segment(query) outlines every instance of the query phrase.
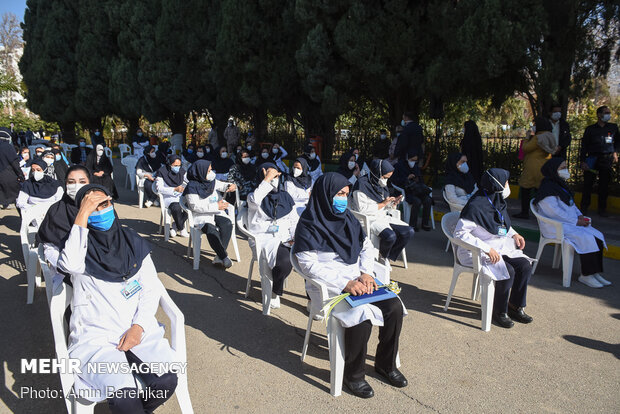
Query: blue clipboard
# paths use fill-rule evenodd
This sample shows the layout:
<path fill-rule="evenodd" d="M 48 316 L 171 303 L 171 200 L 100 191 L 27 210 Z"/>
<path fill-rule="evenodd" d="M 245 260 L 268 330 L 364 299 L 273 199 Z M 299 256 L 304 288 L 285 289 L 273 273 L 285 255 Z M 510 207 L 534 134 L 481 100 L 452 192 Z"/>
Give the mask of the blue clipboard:
<path fill-rule="evenodd" d="M 366 304 L 380 301 L 397 297 L 397 295 L 389 289 L 384 287 L 379 289 L 371 294 L 360 295 L 358 296 L 349 295 L 344 299 L 353 307 L 355 307 Z M 375 278 L 375 282 L 379 285 L 383 284 L 376 279 Z"/>

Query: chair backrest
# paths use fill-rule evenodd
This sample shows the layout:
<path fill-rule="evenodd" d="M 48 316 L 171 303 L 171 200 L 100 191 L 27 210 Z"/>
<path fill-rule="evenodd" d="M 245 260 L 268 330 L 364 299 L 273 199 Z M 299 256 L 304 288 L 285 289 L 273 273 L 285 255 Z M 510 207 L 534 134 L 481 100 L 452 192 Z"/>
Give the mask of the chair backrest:
<path fill-rule="evenodd" d="M 194 227 L 194 222 L 192 210 L 187 207 L 185 199 L 185 196 L 181 196 L 179 200 L 180 207 L 188 214 L 188 223 L 191 229 Z"/>
<path fill-rule="evenodd" d="M 122 158 L 125 153 L 131 154 L 131 147 L 127 144 L 119 144 L 118 147 Z"/>
<path fill-rule="evenodd" d="M 460 217 L 460 212 L 451 212 L 443 215 L 441 222 L 442 230 L 448 239 L 453 240 L 454 238 L 454 232 L 457 223 Z"/>
<path fill-rule="evenodd" d="M 107 157 L 112 161 L 112 149 L 106 146 L 105 148 L 104 146 L 104 152 Z"/>
<path fill-rule="evenodd" d="M 452 203 L 449 201 L 448 201 L 445 190 L 445 186 L 442 191 L 442 195 L 444 200 L 448 205 L 450 209 L 451 212 L 461 212 L 464 206 L 461 206 L 457 204 Z"/>
<path fill-rule="evenodd" d="M 39 223 L 41 223 L 47 212 L 53 203 L 42 203 L 34 205 L 22 211 L 22 218 L 20 228 L 20 234 L 22 242 L 22 246 L 25 243 L 29 245 L 34 242 L 34 236 L 38 230 Z M 34 219 L 37 224 L 36 226 L 30 226 L 30 224 Z"/>
<path fill-rule="evenodd" d="M 458 221 L 460 217 L 460 212 L 452 212 L 444 214 L 442 218 L 441 224 L 443 232 L 450 241 L 453 251 L 455 264 L 458 264 L 457 249 L 457 245 L 472 252 L 473 269 L 480 269 L 480 263 L 479 258 L 481 253 L 480 249 L 454 237 L 454 232 Z"/>
<path fill-rule="evenodd" d="M 555 239 L 561 242 L 564 238 L 563 233 L 563 227 L 561 222 L 551 219 L 542 215 L 540 211 L 539 212 L 538 207 L 534 202 L 534 200 L 530 200 L 530 209 L 533 213 L 537 220 L 539 229 L 542 231 L 541 223 L 545 223 L 555 228 L 556 235 Z"/>
<path fill-rule="evenodd" d="M 248 216 L 248 209 L 247 205 L 242 205 L 239 209 L 236 222 L 237 222 L 237 228 L 244 234 L 249 237 L 254 238 L 254 235 L 249 231 L 247 222 Z"/>
<path fill-rule="evenodd" d="M 370 237 L 370 217 L 360 212 L 352 210 L 350 210 L 353 214 L 360 222 L 364 230 L 369 237 Z"/>
<path fill-rule="evenodd" d="M 405 191 L 404 189 L 400 187 L 395 185 L 392 182 L 392 187 L 397 191 L 401 193 L 404 198 L 406 194 L 405 195 Z"/>

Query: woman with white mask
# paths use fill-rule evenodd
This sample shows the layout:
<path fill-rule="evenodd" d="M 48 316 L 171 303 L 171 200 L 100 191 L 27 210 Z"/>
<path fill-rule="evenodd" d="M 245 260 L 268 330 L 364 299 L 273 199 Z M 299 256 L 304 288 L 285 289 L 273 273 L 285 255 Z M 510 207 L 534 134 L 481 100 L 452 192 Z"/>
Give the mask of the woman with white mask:
<path fill-rule="evenodd" d="M 157 177 L 155 183 L 155 191 L 163 196 L 164 206 L 168 209 L 173 220 L 173 223 L 170 229 L 170 235 L 174 238 L 179 230 L 181 237 L 190 237 L 185 227 L 185 223 L 188 217 L 187 213 L 181 207 L 179 202 L 187 184 L 187 178 L 186 173 L 181 164 L 181 158 L 176 155 L 169 155 L 167 159 L 167 164 L 163 164 L 157 172 Z"/>
<path fill-rule="evenodd" d="M 98 184 L 107 188 L 115 200 L 118 199 L 118 193 L 112 177 L 113 169 L 112 161 L 105 154 L 103 145 L 98 144 L 94 150 L 89 153 L 85 166 L 90 170 L 92 176 L 91 180 L 93 184 Z"/>
<path fill-rule="evenodd" d="M 323 174 L 320 157 L 318 155 L 315 148 L 311 145 L 307 145 L 302 156 L 304 158 L 305 158 L 309 166 L 309 175 L 311 176 L 313 183 Z"/>
<path fill-rule="evenodd" d="M 394 171 L 394 167 L 386 160 L 376 159 L 370 162 L 369 175 L 360 177 L 353 187 L 351 209 L 370 216 L 370 232 L 379 237 L 379 245 L 380 261 L 389 264 L 389 260 L 395 261 L 413 236 L 414 231 L 408 224 L 391 216 L 390 212 L 401 202 L 403 196 L 393 197 L 389 196 L 388 182 Z"/>
<path fill-rule="evenodd" d="M 35 205 L 46 203 L 53 204 L 62 198 L 64 191 L 60 182 L 45 174 L 48 165 L 43 159 L 39 158 L 32 161 L 29 179 L 23 183 L 16 201 L 16 207 L 21 210 L 25 210 Z"/>
<path fill-rule="evenodd" d="M 451 204 L 458 205 L 462 209 L 473 194 L 477 191 L 477 187 L 475 179 L 470 172 L 467 161 L 467 157 L 463 154 L 454 152 L 448 155 L 445 168 L 446 174 L 444 189 L 447 201 Z"/>
<path fill-rule="evenodd" d="M 454 237 L 478 248 L 484 253 L 481 258 L 481 272 L 495 281 L 495 293 L 493 311 L 493 320 L 500 326 L 511 329 L 514 325 L 513 319 L 523 323 L 530 323 L 534 319 L 525 313 L 527 288 L 532 272 L 532 260 L 524 254 L 525 239 L 512 228 L 505 199 L 510 195 L 509 178 L 509 171 L 497 168 L 486 170 L 481 179 L 481 187 L 470 199 L 462 211 L 454 232 Z M 472 266 L 472 256 L 470 251 L 459 247 L 457 251 L 459 262 L 465 266 Z"/>
<path fill-rule="evenodd" d="M 242 149 L 237 155 L 234 165 L 230 168 L 227 182 L 234 182 L 239 192 L 239 196 L 242 201 L 246 200 L 248 195 L 255 190 L 257 178 L 257 169 L 252 162 L 250 151 Z"/>
<path fill-rule="evenodd" d="M 285 183 L 285 189 L 291 196 L 295 202 L 296 208 L 299 215 L 302 213 L 309 199 L 313 184 L 312 179 L 309 174 L 309 167 L 307 162 L 304 157 L 300 157 L 295 160 L 290 176 L 289 174 Z"/>
<path fill-rule="evenodd" d="M 534 200 L 541 214 L 546 217 L 562 223 L 564 238 L 575 250 L 580 255 L 581 273 L 578 281 L 590 287 L 596 288 L 611 285 L 609 281 L 600 276 L 603 271 L 603 250 L 606 246 L 604 236 L 601 232 L 593 228 L 590 221 L 586 218 L 575 204 L 573 194 L 566 181 L 570 176 L 566 161 L 559 157 L 554 157 L 543 165 L 541 170 L 544 178 Z M 555 227 L 541 221 L 540 230 L 544 237 L 556 238 Z"/>

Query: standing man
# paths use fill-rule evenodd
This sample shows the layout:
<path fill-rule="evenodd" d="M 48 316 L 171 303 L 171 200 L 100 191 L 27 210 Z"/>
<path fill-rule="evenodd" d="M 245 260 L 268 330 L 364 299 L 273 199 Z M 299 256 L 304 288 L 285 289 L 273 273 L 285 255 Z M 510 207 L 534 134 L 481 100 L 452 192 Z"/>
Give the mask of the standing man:
<path fill-rule="evenodd" d="M 609 184 L 611 180 L 612 170 L 613 164 L 618 162 L 618 152 L 620 149 L 620 140 L 618 136 L 618 128 L 617 124 L 609 122 L 611 118 L 611 110 L 606 106 L 602 106 L 597 109 L 597 114 L 598 122 L 589 126 L 585 129 L 582 141 L 580 158 L 581 160 L 581 167 L 584 171 L 584 186 L 581 207 L 582 214 L 586 215 L 590 205 L 592 189 L 598 172 L 598 207 L 599 215 L 606 218 L 608 215 L 606 211 Z"/>
<path fill-rule="evenodd" d="M 215 149 L 219 148 L 219 144 L 217 132 L 217 128 L 215 122 L 212 124 L 212 128 L 210 132 L 209 131 L 208 140 L 209 144 L 211 144 L 214 149 Z M 224 143 L 221 144 L 224 145 Z"/>
<path fill-rule="evenodd" d="M 552 127 L 552 132 L 555 138 L 557 145 L 556 153 L 552 154 L 556 157 L 560 157 L 566 159 L 567 155 L 567 149 L 570 145 L 572 138 L 569 125 L 566 120 L 562 117 L 561 106 L 558 104 L 553 104 L 551 108 L 550 107 L 549 117 Z"/>
<path fill-rule="evenodd" d="M 88 155 L 92 149 L 87 147 L 86 146 L 86 138 L 80 137 L 78 145 L 79 146 L 72 149 L 70 159 L 71 157 L 71 163 L 75 165 L 85 165 Z"/>
<path fill-rule="evenodd" d="M 416 120 L 415 122 L 416 116 L 411 112 L 407 111 L 403 115 L 401 123 L 403 129 L 401 134 L 398 138 L 394 153 L 395 157 L 406 161 L 407 155 L 410 151 L 413 151 L 419 155 L 422 160 L 424 149 L 423 147 L 424 143 L 424 139 L 422 127 Z"/>
<path fill-rule="evenodd" d="M 381 160 L 388 159 L 390 155 L 389 151 L 391 143 L 387 136 L 387 129 L 381 129 L 380 132 L 379 139 L 376 140 L 373 146 L 372 155 L 373 159 L 379 159 Z"/>
<path fill-rule="evenodd" d="M 238 128 L 234 123 L 233 117 L 228 120 L 228 124 L 224 132 L 224 136 L 229 154 L 235 154 L 235 150 L 240 141 L 240 132 Z"/>
<path fill-rule="evenodd" d="M 34 138 L 34 134 L 32 130 L 28 127 L 26 133 L 25 138 L 26 136 L 26 141 L 28 146 L 31 145 Z M 43 139 L 42 137 L 39 139 Z"/>
<path fill-rule="evenodd" d="M 96 128 L 91 135 L 91 143 L 95 149 L 97 145 L 101 145 L 105 147 L 106 146 L 104 137 L 103 136 L 99 128 Z"/>

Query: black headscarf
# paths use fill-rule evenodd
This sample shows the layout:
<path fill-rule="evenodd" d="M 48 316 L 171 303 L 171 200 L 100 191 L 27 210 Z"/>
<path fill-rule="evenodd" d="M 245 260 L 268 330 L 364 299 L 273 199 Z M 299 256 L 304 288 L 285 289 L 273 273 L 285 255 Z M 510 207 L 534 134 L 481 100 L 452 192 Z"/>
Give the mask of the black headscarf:
<path fill-rule="evenodd" d="M 342 213 L 336 213 L 333 208 L 332 203 L 334 196 L 343 188 L 351 184 L 342 174 L 328 172 L 317 179 L 315 183 L 307 206 L 301 216 L 296 229 L 294 240 L 293 252 L 297 253 L 307 251 L 334 252 L 347 264 L 357 263 L 366 237 L 359 222 L 348 208 Z"/>
<path fill-rule="evenodd" d="M 384 175 L 393 171 L 394 171 L 394 166 L 386 160 L 374 159 L 376 160 L 371 161 L 369 168 L 371 173 L 367 176 L 363 176 L 358 179 L 353 187 L 353 192 L 360 191 L 377 203 L 384 201 L 389 195 L 388 187 L 381 187 L 379 184 L 379 179 Z"/>
<path fill-rule="evenodd" d="M 176 160 L 180 160 L 180 157 L 176 155 L 169 155 L 167 158 L 167 163 L 161 166 L 157 172 L 157 177 L 161 177 L 167 186 L 172 187 L 177 187 L 183 184 L 185 175 L 185 171 L 182 166 L 177 174 L 172 173 L 171 166 Z"/>
<path fill-rule="evenodd" d="M 536 134 L 543 132 L 552 132 L 552 127 L 551 123 L 548 118 L 544 117 L 537 117 L 534 122 L 535 122 L 536 130 Z"/>
<path fill-rule="evenodd" d="M 121 226 L 118 217 L 115 212 L 116 219 L 108 231 L 97 230 L 89 226 L 85 267 L 87 273 L 95 278 L 109 282 L 121 282 L 132 277 L 140 270 L 143 260 L 152 250 L 152 246 L 132 229 Z M 89 184 L 80 189 L 76 195 L 75 203 L 78 210 L 86 193 L 94 189 L 101 191 L 110 196 L 109 190 L 101 185 Z"/>
<path fill-rule="evenodd" d="M 3 172 L 5 168 L 13 163 L 15 161 L 20 159 L 16 152 L 14 146 L 7 141 L 3 140 L 0 140 L 0 172 Z M 34 156 L 31 153 L 30 160 L 31 162 Z"/>
<path fill-rule="evenodd" d="M 74 201 L 65 193 L 60 201 L 56 202 L 49 208 L 36 236 L 39 243 L 49 243 L 55 245 L 58 249 L 62 250 L 68 237 L 77 215 L 78 209 Z"/>
<path fill-rule="evenodd" d="M 221 152 L 222 148 L 227 148 L 224 146 L 219 146 L 212 162 L 212 168 L 216 173 L 221 174 L 228 173 L 230 169 L 234 163 L 230 157 L 224 158 L 221 157 Z"/>
<path fill-rule="evenodd" d="M 167 158 L 170 153 L 171 153 L 170 149 L 171 143 L 166 141 L 159 144 L 156 152 L 157 154 L 157 158 L 161 164 L 165 164 L 167 162 Z"/>
<path fill-rule="evenodd" d="M 467 156 L 471 174 L 473 176 L 477 183 L 480 183 L 481 178 L 484 171 L 483 168 L 483 154 L 482 139 L 478 127 L 474 121 L 469 120 L 465 122 L 464 127 L 465 131 L 464 136 L 461 142 L 461 152 Z"/>
<path fill-rule="evenodd" d="M 301 176 L 296 177 L 292 174 L 293 170 L 291 167 L 291 174 L 289 175 L 289 179 L 295 186 L 300 188 L 306 190 L 312 187 L 312 179 L 309 175 L 309 166 L 305 158 L 301 157 L 298 157 L 293 164 L 297 162 L 301 164 L 302 170 Z"/>
<path fill-rule="evenodd" d="M 189 144 L 186 150 L 184 150 L 182 154 L 186 161 L 187 161 L 191 163 L 195 162 L 198 158 L 196 155 L 196 150 L 194 145 L 193 144 Z M 192 151 L 192 153 L 189 153 L 190 148 Z"/>
<path fill-rule="evenodd" d="M 29 179 L 23 182 L 21 191 L 33 197 L 45 199 L 52 197 L 62 185 L 59 181 L 54 179 L 47 175 L 45 175 L 41 180 L 37 181 L 34 178 L 34 171 L 31 170 Z M 41 158 L 35 159 L 32 164 L 35 164 L 39 166 L 45 171 L 48 166 Z"/>
<path fill-rule="evenodd" d="M 215 179 L 211 181 L 207 181 L 206 177 L 211 161 L 203 160 L 196 160 L 188 170 L 187 176 L 188 178 L 188 184 L 183 193 L 184 196 L 190 194 L 197 194 L 203 199 L 208 197 L 213 193 L 215 186 Z"/>
<path fill-rule="evenodd" d="M 253 181 L 256 177 L 257 169 L 255 165 L 250 162 L 248 164 L 244 164 L 242 160 L 242 156 L 243 152 L 248 153 L 248 156 L 251 160 L 251 155 L 249 151 L 245 149 L 242 149 L 236 158 L 235 162 L 237 165 L 237 169 L 243 178 L 245 180 L 249 181 Z"/>
<path fill-rule="evenodd" d="M 464 154 L 453 152 L 448 155 L 445 167 L 446 175 L 445 184 L 451 184 L 464 190 L 469 194 L 473 191 L 476 183 L 475 179 L 470 171 L 463 173 L 457 168 L 457 164 L 463 155 Z"/>
<path fill-rule="evenodd" d="M 571 205 L 571 200 L 573 200 L 573 194 L 565 180 L 559 177 L 558 172 L 557 173 L 559 167 L 565 160 L 560 157 L 553 157 L 544 164 L 541 168 L 541 172 L 544 177 L 534 199 L 534 203 L 538 203 L 548 196 L 558 196 L 566 205 Z"/>
<path fill-rule="evenodd" d="M 336 171 L 346 177 L 348 179 L 352 176 L 355 170 L 355 166 L 353 169 L 349 169 L 348 164 L 348 163 L 353 156 L 354 158 L 353 150 L 349 150 L 339 158 L 339 169 Z M 357 165 L 357 161 L 355 161 L 356 163 Z"/>
<path fill-rule="evenodd" d="M 140 169 L 146 170 L 146 166 L 150 167 L 151 172 L 155 172 L 161 167 L 162 163 L 159 157 L 151 158 L 148 154 L 155 148 L 151 145 L 149 145 L 144 148 L 143 157 L 138 161 L 137 168 L 142 168 Z"/>
<path fill-rule="evenodd" d="M 283 190 L 283 183 L 281 179 L 278 182 L 278 188 L 269 192 L 264 198 L 261 203 L 261 208 L 266 215 L 275 220 L 283 217 L 290 213 L 295 204 L 293 199 L 289 193 Z M 276 170 L 279 170 L 275 164 L 267 162 L 268 163 L 263 163 L 258 171 L 258 176 L 259 182 L 264 180 L 265 176 L 262 169 L 266 170 L 272 168 Z"/>
<path fill-rule="evenodd" d="M 469 200 L 462 211 L 460 217 L 474 222 L 485 229 L 490 233 L 497 236 L 500 225 L 505 225 L 506 230 L 510 230 L 511 222 L 507 209 L 507 204 L 502 195 L 504 185 L 509 179 L 509 172 L 503 169 L 496 168 L 492 168 L 484 172 L 481 181 L 481 187 Z"/>
<path fill-rule="evenodd" d="M 304 153 L 301 157 L 305 158 L 308 164 L 309 168 L 311 172 L 316 170 L 320 165 L 320 161 L 319 161 L 316 156 L 314 159 L 310 159 L 309 155 L 313 150 L 316 152 L 314 147 L 311 145 L 307 145 L 305 148 Z"/>
<path fill-rule="evenodd" d="M 203 146 L 204 150 L 204 155 L 203 159 L 207 160 L 212 161 L 215 159 L 215 152 L 213 147 L 211 144 L 207 144 Z M 209 150 L 209 152 L 207 152 L 207 147 Z"/>
<path fill-rule="evenodd" d="M 106 175 L 111 175 L 113 172 L 113 166 L 110 159 L 107 156 L 104 151 L 101 156 L 97 156 L 97 147 L 100 146 L 105 149 L 104 145 L 99 144 L 88 154 L 86 162 L 86 166 L 89 170 L 91 174 L 95 172 L 104 171 Z"/>

